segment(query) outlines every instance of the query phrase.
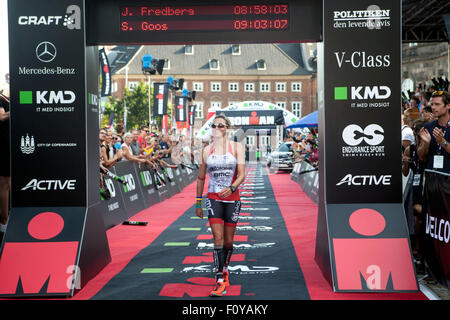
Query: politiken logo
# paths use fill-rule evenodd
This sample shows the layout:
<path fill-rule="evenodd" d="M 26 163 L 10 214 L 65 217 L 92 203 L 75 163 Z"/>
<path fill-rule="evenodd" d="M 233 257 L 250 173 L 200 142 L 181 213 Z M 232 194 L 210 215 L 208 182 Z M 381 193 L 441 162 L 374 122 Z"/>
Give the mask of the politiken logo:
<path fill-rule="evenodd" d="M 351 186 L 379 186 L 383 185 L 386 186 L 391 184 L 392 175 L 357 175 L 347 174 L 335 185 L 338 186 L 344 185 Z"/>
<path fill-rule="evenodd" d="M 47 63 L 52 61 L 56 58 L 57 54 L 57 50 L 54 44 L 48 41 L 45 41 L 38 44 L 35 50 L 36 56 L 39 61 Z"/>
<path fill-rule="evenodd" d="M 65 27 L 70 30 L 81 30 L 81 10 L 79 6 L 75 5 L 71 5 L 67 7 L 67 8 L 64 16 L 60 15 L 36 16 L 19 16 L 18 20 L 18 24 L 22 26 L 61 26 Z"/>
<path fill-rule="evenodd" d="M 27 133 L 25 137 L 23 135 L 21 138 L 20 149 L 22 153 L 26 154 L 30 154 L 34 153 L 35 149 L 35 141 L 33 136 L 31 136 L 31 139 Z"/>
<path fill-rule="evenodd" d="M 352 86 L 350 87 L 334 87 L 334 101 L 346 101 L 348 100 L 353 101 L 357 101 L 350 104 L 351 107 L 362 107 L 360 108 L 369 107 L 389 107 L 389 102 L 385 101 L 381 102 L 380 100 L 385 100 L 391 97 L 391 89 L 387 86 Z M 372 101 L 377 100 L 379 101 Z"/>
<path fill-rule="evenodd" d="M 75 190 L 75 188 L 76 180 L 43 180 L 33 179 L 24 187 L 20 189 L 23 191 L 28 190 L 28 189 L 44 191 L 56 190 L 60 191 L 67 190 Z"/>
<path fill-rule="evenodd" d="M 382 9 L 376 5 L 371 5 L 365 10 L 353 10 L 333 11 L 333 20 L 334 22 L 333 27 L 336 29 L 350 29 L 365 28 L 373 30 L 391 26 L 390 15 L 390 9 Z"/>
<path fill-rule="evenodd" d="M 389 54 L 384 55 L 380 54 L 375 55 L 366 53 L 365 51 L 356 51 L 351 53 L 347 52 L 334 52 L 337 61 L 338 67 L 341 69 L 344 65 L 349 65 L 353 68 L 357 69 L 362 68 L 386 68 L 390 67 L 391 63 Z"/>
<path fill-rule="evenodd" d="M 384 140 L 384 130 L 379 124 L 371 124 L 363 129 L 359 125 L 351 124 L 344 128 L 342 134 L 342 138 L 346 145 L 342 147 L 342 155 L 345 157 L 369 157 L 384 156 L 384 145 L 380 145 Z"/>

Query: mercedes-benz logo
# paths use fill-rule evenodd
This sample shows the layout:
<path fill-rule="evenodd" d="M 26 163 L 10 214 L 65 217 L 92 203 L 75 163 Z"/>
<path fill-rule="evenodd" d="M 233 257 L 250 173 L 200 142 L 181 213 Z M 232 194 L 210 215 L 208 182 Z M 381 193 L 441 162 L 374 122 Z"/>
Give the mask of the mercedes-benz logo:
<path fill-rule="evenodd" d="M 45 41 L 40 43 L 39 43 L 37 47 L 36 48 L 36 57 L 42 62 L 48 63 L 49 62 L 53 61 L 56 56 L 57 52 L 56 48 L 51 42 Z"/>

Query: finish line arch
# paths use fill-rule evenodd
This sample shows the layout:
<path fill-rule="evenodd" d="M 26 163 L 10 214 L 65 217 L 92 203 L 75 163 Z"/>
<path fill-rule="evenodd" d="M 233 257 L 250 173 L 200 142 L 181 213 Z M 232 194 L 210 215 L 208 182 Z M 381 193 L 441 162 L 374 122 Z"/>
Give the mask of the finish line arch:
<path fill-rule="evenodd" d="M 285 127 L 294 123 L 299 119 L 292 112 L 281 107 L 275 104 L 265 101 L 244 101 L 238 103 L 232 104 L 222 109 L 215 110 L 216 112 L 225 111 L 241 111 L 258 110 L 262 111 L 281 110 L 283 113 Z M 209 139 L 211 132 L 211 126 L 216 115 L 212 115 L 205 123 L 195 134 L 195 138 L 204 140 Z"/>
<path fill-rule="evenodd" d="M 318 42 L 319 158 L 319 215 L 317 228 L 316 259 L 324 275 L 336 292 L 418 292 L 402 199 L 400 114 L 401 97 L 401 1 L 378 0 L 375 6 L 367 0 L 307 0 L 299 1 L 289 0 L 264 7 L 270 14 L 261 12 L 261 4 L 250 0 L 242 0 L 237 4 L 202 1 L 62 0 L 42 0 L 31 5 L 29 0 L 8 0 L 10 62 L 11 146 L 11 213 L 0 254 L 0 296 L 72 296 L 77 283 L 85 284 L 110 262 L 110 256 L 102 214 L 98 208 L 98 97 L 99 61 L 97 45 L 116 44 L 160 44 Z M 29 221 L 46 221 L 35 217 L 47 217 L 49 212 L 65 224 L 63 230 L 52 239 L 34 239 L 28 231 Z M 369 235 L 357 232 L 365 227 L 348 221 L 360 223 L 365 215 L 384 222 L 385 228 Z M 46 265 L 38 259 L 33 260 L 34 248 L 44 246 L 47 251 L 57 249 L 58 255 L 53 255 L 54 262 Z M 366 137 L 356 141 L 355 136 L 374 126 L 379 128 L 377 146 L 372 146 Z M 20 141 L 26 134 L 33 137 L 36 147 L 30 155 L 20 151 Z M 67 270 L 69 266 L 82 281 L 67 281 Z M 44 59 L 37 54 L 40 48 L 50 48 L 51 59 Z M 352 177 L 371 177 L 355 185 Z M 389 94 L 378 94 L 385 87 L 390 88 Z M 53 234 L 42 225 L 44 234 Z M 14 248 L 21 248 L 21 258 Z"/>

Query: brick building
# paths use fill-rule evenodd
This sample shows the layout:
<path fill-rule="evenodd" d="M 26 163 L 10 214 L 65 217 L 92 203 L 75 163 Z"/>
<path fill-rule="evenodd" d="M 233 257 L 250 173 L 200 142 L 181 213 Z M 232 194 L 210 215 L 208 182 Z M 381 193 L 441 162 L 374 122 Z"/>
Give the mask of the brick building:
<path fill-rule="evenodd" d="M 153 46 L 119 46 L 110 48 L 108 55 L 112 74 L 112 95 L 122 99 L 125 86 L 132 88 L 142 81 L 149 82 L 148 76 L 142 73 L 142 59 L 145 54 L 149 54 L 154 58 L 167 60 L 162 75 L 151 75 L 150 82 L 165 82 L 168 76 L 184 79 L 184 87 L 191 91 L 196 90 L 196 123 L 203 124 L 209 109 L 223 108 L 233 103 L 251 100 L 260 100 L 276 104 L 292 112 L 299 117 L 306 115 L 317 109 L 317 83 L 315 59 L 315 44 L 223 44 L 219 45 L 175 45 Z"/>

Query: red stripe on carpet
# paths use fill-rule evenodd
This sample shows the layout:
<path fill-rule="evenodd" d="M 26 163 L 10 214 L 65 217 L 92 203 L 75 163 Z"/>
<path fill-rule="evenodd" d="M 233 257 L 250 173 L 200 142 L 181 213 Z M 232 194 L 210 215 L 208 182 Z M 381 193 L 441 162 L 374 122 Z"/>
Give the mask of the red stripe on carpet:
<path fill-rule="evenodd" d="M 144 221 L 149 222 L 146 227 L 139 226 L 121 225 L 116 226 L 108 230 L 107 234 L 112 260 L 98 275 L 91 280 L 77 293 L 70 299 L 77 300 L 86 300 L 91 298 L 97 293 L 116 275 L 125 268 L 128 263 L 143 249 L 150 245 L 160 234 L 183 214 L 194 204 L 197 184 L 195 181 L 182 190 L 181 192 L 162 202 L 156 204 L 140 212 L 132 217 L 131 220 Z M 208 184 L 208 177 L 205 183 Z"/>
<path fill-rule="evenodd" d="M 278 204 L 284 220 L 286 224 L 289 235 L 293 243 L 298 260 L 305 278 L 309 293 L 312 300 L 429 300 L 421 292 L 417 293 L 335 293 L 331 286 L 322 274 L 321 270 L 314 260 L 318 211 L 318 206 L 308 198 L 297 183 L 290 179 L 290 175 L 286 174 L 269 174 L 269 178 Z"/>

